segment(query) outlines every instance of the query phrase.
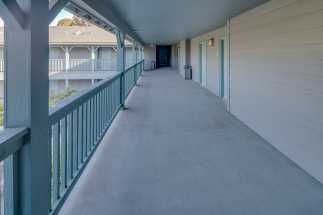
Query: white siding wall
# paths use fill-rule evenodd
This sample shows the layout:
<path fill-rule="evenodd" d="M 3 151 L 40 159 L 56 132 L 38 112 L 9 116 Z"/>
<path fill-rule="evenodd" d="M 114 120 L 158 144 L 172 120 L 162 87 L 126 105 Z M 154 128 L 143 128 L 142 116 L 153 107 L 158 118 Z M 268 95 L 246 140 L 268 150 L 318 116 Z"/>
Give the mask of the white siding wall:
<path fill-rule="evenodd" d="M 181 40 L 183 41 L 180 41 L 179 45 L 180 49 L 180 53 L 179 57 L 180 56 L 178 60 L 179 63 L 178 68 L 180 73 L 184 78 L 184 74 L 185 70 L 184 72 L 185 58 L 185 48 L 186 50 L 185 40 Z"/>
<path fill-rule="evenodd" d="M 117 54 L 116 50 L 115 50 L 111 47 L 103 47 L 98 49 L 98 59 L 100 60 L 100 64 L 102 65 L 98 65 L 100 69 L 105 70 L 110 70 L 115 69 L 116 71 L 117 59 Z"/>
<path fill-rule="evenodd" d="M 65 54 L 62 48 L 58 47 L 50 47 L 49 50 L 49 59 L 65 59 Z"/>
<path fill-rule="evenodd" d="M 147 69 L 151 69 L 151 63 L 152 61 L 156 62 L 156 47 L 154 46 L 148 46 L 144 47 L 144 57 L 145 63 L 144 68 Z"/>
<path fill-rule="evenodd" d="M 212 92 L 217 95 L 219 95 L 219 67 L 220 69 L 219 60 L 220 51 L 219 44 L 219 40 L 225 36 L 224 33 L 224 28 L 223 28 L 204 34 L 191 40 L 191 63 L 193 71 L 193 80 L 197 82 L 201 81 L 200 80 L 199 61 L 199 46 L 201 42 L 208 42 L 209 39 L 214 38 L 215 43 L 213 47 L 209 46 L 207 46 L 207 89 L 208 89 Z"/>
<path fill-rule="evenodd" d="M 277 148 L 323 183 L 323 55 L 323 0 L 273 0 L 268 3 L 232 19 L 230 29 L 231 95 L 231 112 L 261 135 Z"/>
<path fill-rule="evenodd" d="M 75 49 L 74 47 L 70 53 L 71 59 L 91 59 L 91 53 L 89 49 L 85 47 L 75 47 Z"/>

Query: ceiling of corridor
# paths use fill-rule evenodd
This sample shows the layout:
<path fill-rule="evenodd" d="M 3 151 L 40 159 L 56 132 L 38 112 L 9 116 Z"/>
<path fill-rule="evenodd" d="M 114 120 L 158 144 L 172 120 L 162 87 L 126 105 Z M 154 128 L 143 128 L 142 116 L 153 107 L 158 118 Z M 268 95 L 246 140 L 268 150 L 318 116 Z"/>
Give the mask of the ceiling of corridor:
<path fill-rule="evenodd" d="M 109 8 L 128 26 L 130 31 L 137 35 L 144 42 L 148 44 L 170 44 L 186 38 L 190 38 L 224 25 L 227 18 L 238 14 L 244 11 L 255 7 L 267 1 L 268 0 L 100 0 L 100 3 L 101 4 Z M 99 0 L 84 0 L 85 1 L 99 1 Z"/>

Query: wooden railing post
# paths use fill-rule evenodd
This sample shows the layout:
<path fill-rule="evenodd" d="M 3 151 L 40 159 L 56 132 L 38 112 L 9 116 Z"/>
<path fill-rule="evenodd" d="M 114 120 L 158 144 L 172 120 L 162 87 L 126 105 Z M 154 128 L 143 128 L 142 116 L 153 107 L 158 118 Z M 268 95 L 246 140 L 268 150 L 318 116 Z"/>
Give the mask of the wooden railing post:
<path fill-rule="evenodd" d="M 13 154 L 5 163 L 6 174 L 5 175 L 5 209 L 6 214 L 23 215 L 45 215 L 49 213 L 51 184 L 50 173 L 50 150 L 49 143 L 48 104 L 49 84 L 48 77 L 48 73 L 44 72 L 48 70 L 48 38 L 49 2 L 42 0 L 20 0 L 18 5 L 16 1 L 2 1 L 6 6 L 7 16 L 2 17 L 5 21 L 6 25 L 5 30 L 5 51 L 6 59 L 5 68 L 6 72 L 5 81 L 5 94 L 4 98 L 5 102 L 5 128 L 20 127 L 29 127 L 29 137 L 24 139 L 25 143 L 19 152 Z"/>
<path fill-rule="evenodd" d="M 124 101 L 125 99 L 125 58 L 125 34 L 119 30 L 116 31 L 117 45 L 118 43 L 117 52 L 117 70 L 120 74 L 121 72 L 120 83 L 120 103 L 123 109 L 125 109 Z"/>
<path fill-rule="evenodd" d="M 125 103 L 125 79 L 124 72 L 122 72 L 120 78 L 120 103 L 122 108 L 125 108 L 124 101 Z"/>

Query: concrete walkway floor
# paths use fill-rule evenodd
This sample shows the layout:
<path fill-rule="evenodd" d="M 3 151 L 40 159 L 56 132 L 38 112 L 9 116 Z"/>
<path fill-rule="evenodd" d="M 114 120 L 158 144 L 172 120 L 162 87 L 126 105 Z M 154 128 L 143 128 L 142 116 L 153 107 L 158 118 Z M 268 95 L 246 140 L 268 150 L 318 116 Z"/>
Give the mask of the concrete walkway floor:
<path fill-rule="evenodd" d="M 60 215 L 251 215 L 323 215 L 323 186 L 315 180 L 233 116 L 226 112 L 222 102 L 212 94 L 195 83 L 183 80 L 175 70 L 161 69 L 150 72 L 145 72 L 139 87 L 135 88 L 127 102 L 129 109 L 120 113 L 61 210 Z"/>

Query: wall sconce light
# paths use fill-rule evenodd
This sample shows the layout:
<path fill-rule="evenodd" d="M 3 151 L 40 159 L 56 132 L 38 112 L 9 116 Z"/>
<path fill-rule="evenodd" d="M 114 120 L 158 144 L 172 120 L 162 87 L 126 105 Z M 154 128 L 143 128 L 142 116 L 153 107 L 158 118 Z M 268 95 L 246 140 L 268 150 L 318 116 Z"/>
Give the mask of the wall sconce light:
<path fill-rule="evenodd" d="M 214 38 L 210 38 L 212 39 L 209 39 L 208 43 L 209 47 L 214 47 Z"/>

